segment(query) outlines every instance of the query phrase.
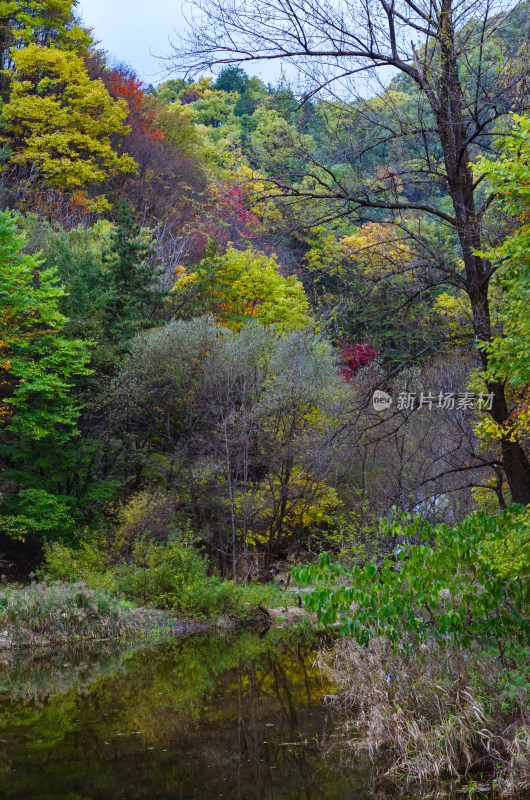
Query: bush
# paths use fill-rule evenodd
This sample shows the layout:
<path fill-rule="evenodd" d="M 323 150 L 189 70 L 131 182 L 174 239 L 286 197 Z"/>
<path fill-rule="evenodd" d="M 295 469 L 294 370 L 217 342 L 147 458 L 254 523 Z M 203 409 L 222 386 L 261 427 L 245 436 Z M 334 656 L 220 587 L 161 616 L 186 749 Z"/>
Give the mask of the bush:
<path fill-rule="evenodd" d="M 130 563 L 123 563 L 116 569 L 116 578 L 118 587 L 125 597 L 150 603 L 179 613 L 208 616 L 228 614 L 248 614 L 250 609 L 277 596 L 279 592 L 267 587 L 252 585 L 235 586 L 232 581 L 223 581 L 217 576 L 208 576 L 209 565 L 207 559 L 194 548 L 190 537 L 179 538 L 174 534 L 167 543 L 157 543 L 143 539 L 134 544 Z"/>
<path fill-rule="evenodd" d="M 213 616 L 227 614 L 247 616 L 257 605 L 277 601 L 282 596 L 278 589 L 254 584 L 235 586 L 232 581 L 222 581 L 218 576 L 209 576 L 209 562 L 195 547 L 193 538 L 188 534 L 172 534 L 167 542 L 155 542 L 147 532 L 131 545 L 126 556 L 110 554 L 108 544 L 103 540 L 81 543 L 77 550 L 55 542 L 46 548 L 46 563 L 43 572 L 47 579 L 81 581 L 92 590 L 118 594 L 132 601 L 149 604 L 178 613 L 188 615 Z"/>
<path fill-rule="evenodd" d="M 107 549 L 107 543 L 103 540 L 81 542 L 77 548 L 70 547 L 58 542 L 54 542 L 45 546 L 45 565 L 42 571 L 48 580 L 56 581 L 83 582 L 91 589 L 107 591 L 111 594 L 115 594 L 117 590 L 116 578 L 110 568 L 110 561 Z"/>
<path fill-rule="evenodd" d="M 17 645 L 54 643 L 74 638 L 103 638 L 116 635 L 127 627 L 123 610 L 123 604 L 105 592 L 91 589 L 82 583 L 68 583 L 57 581 L 51 582 L 33 583 L 29 586 L 20 588 L 11 586 L 0 589 L 0 624 L 7 629 L 4 633 L 5 644 Z"/>
<path fill-rule="evenodd" d="M 360 644 L 368 644 L 373 636 L 384 635 L 397 644 L 407 644 L 408 640 L 427 641 L 433 638 L 441 642 L 449 641 L 467 647 L 474 642 L 503 649 L 512 638 L 526 644 L 530 639 L 530 517 L 522 506 L 514 506 L 495 516 L 480 512 L 470 515 L 453 528 L 443 524 L 433 527 L 417 515 L 402 522 L 383 522 L 396 544 L 393 554 L 383 559 L 380 565 L 370 563 L 347 570 L 332 562 L 326 553 L 322 554 L 318 566 L 300 568 L 294 572 L 295 579 L 302 583 L 316 582 L 317 586 L 308 596 L 307 602 L 310 609 L 317 612 L 320 622 L 327 625 L 341 620 L 343 631 L 355 637 Z"/>
<path fill-rule="evenodd" d="M 115 571 L 118 588 L 127 597 L 184 613 L 197 612 L 203 614 L 224 611 L 227 599 L 227 589 L 218 578 L 208 577 L 208 565 L 206 559 L 187 541 L 173 535 L 167 543 L 156 543 L 143 537 L 133 545 L 129 563 L 121 562 Z"/>
<path fill-rule="evenodd" d="M 118 525 L 113 536 L 113 552 L 127 558 L 136 542 L 144 538 L 159 542 L 167 542 L 175 528 L 175 498 L 168 493 L 158 490 L 151 490 L 138 491 L 127 503 L 118 504 L 114 509 L 114 515 Z"/>
<path fill-rule="evenodd" d="M 452 528 L 446 525 L 431 526 L 417 515 L 381 524 L 394 543 L 394 552 L 381 560 L 345 570 L 323 553 L 317 566 L 300 568 L 295 574 L 297 581 L 317 583 L 306 600 L 310 609 L 316 610 L 321 624 L 342 623 L 342 631 L 351 637 L 339 649 L 329 672 L 341 688 L 344 706 L 356 709 L 355 738 L 348 734 L 348 742 L 391 757 L 388 775 L 404 775 L 420 783 L 486 772 L 507 797 L 530 788 L 530 729 L 527 724 L 530 706 L 530 658 L 525 647 L 530 639 L 530 516 L 522 506 L 514 506 L 497 515 L 475 512 Z"/>

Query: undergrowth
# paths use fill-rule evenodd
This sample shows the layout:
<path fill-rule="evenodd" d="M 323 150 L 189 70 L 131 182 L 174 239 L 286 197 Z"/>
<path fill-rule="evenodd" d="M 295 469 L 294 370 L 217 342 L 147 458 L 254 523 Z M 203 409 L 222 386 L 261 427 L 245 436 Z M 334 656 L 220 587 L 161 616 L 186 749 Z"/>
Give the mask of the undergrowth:
<path fill-rule="evenodd" d="M 400 784 L 404 779 L 409 786 L 439 786 L 443 780 L 467 777 L 470 786 L 478 776 L 485 776 L 501 797 L 526 797 L 530 784 L 530 653 L 522 648 L 512 652 L 510 665 L 502 664 L 497 652 L 473 648 L 466 651 L 433 644 L 423 644 L 406 652 L 397 650 L 386 640 L 375 637 L 367 648 L 350 639 L 343 640 L 334 651 L 321 653 L 318 663 L 323 672 L 333 680 L 340 692 L 332 701 L 343 709 L 346 719 L 337 741 L 342 752 L 368 751 L 372 759 L 384 769 L 386 777 Z"/>
<path fill-rule="evenodd" d="M 243 584 L 236 586 L 233 581 L 224 581 L 216 575 L 211 575 L 208 561 L 193 545 L 193 539 L 184 535 L 173 534 L 167 542 L 157 542 L 145 537 L 138 539 L 125 553 L 113 551 L 102 542 L 85 542 L 75 549 L 56 542 L 47 548 L 45 566 L 43 572 L 48 578 L 63 580 L 72 579 L 82 581 L 95 590 L 104 590 L 137 603 L 148 604 L 177 613 L 194 617 L 247 616 L 259 605 L 275 605 L 284 597 L 276 587 L 256 584 Z"/>

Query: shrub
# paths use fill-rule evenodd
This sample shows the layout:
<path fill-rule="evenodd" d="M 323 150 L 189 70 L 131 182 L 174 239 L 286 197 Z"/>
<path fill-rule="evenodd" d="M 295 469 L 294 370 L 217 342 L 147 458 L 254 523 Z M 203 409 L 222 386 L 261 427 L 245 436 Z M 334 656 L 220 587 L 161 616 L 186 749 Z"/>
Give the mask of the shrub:
<path fill-rule="evenodd" d="M 191 542 L 173 535 L 167 543 L 157 543 L 143 537 L 133 545 L 129 561 L 120 563 L 115 570 L 118 587 L 125 596 L 184 613 L 195 611 L 202 613 L 214 611 L 222 611 L 227 596 L 220 579 L 208 577 L 208 565 L 206 559 L 192 546 Z"/>
<path fill-rule="evenodd" d="M 226 614 L 245 616 L 258 605 L 277 602 L 283 595 L 277 588 L 252 584 L 235 586 L 232 581 L 223 581 L 217 576 L 209 576 L 209 563 L 196 547 L 190 534 L 173 533 L 167 542 L 152 541 L 151 532 L 147 531 L 130 546 L 126 555 L 113 553 L 105 540 L 83 542 L 75 549 L 55 542 L 46 548 L 46 561 L 43 573 L 48 580 L 83 582 L 89 589 L 117 594 L 134 602 L 152 605 L 186 615 L 214 616 Z"/>
<path fill-rule="evenodd" d="M 530 638 L 529 591 L 530 559 L 530 517 L 522 506 L 513 506 L 495 517 L 481 512 L 469 516 L 453 528 L 443 524 L 433 527 L 418 516 L 405 518 L 405 522 L 382 523 L 390 532 L 397 545 L 392 555 L 384 558 L 379 566 L 370 563 L 347 570 L 331 562 L 327 553 L 322 554 L 317 567 L 306 567 L 295 570 L 294 577 L 301 583 L 316 582 L 317 586 L 308 596 L 308 607 L 317 613 L 321 623 L 330 624 L 340 620 L 344 631 L 355 637 L 360 644 L 367 644 L 374 635 L 384 635 L 397 644 L 407 644 L 409 637 L 417 641 L 426 641 L 432 638 L 442 642 L 448 640 L 466 647 L 475 642 L 502 648 L 513 638 L 525 644 Z"/>
<path fill-rule="evenodd" d="M 113 595 L 117 590 L 116 576 L 111 571 L 106 541 L 102 540 L 94 541 L 82 541 L 77 548 L 70 547 L 58 542 L 54 542 L 45 546 L 45 565 L 43 572 L 48 580 L 56 581 L 83 582 L 91 589 L 107 591 Z"/>
<path fill-rule="evenodd" d="M 530 653 L 523 648 L 530 638 L 529 576 L 530 572 L 530 517 L 522 506 L 514 506 L 495 516 L 479 511 L 452 528 L 446 525 L 430 526 L 417 515 L 381 524 L 394 543 L 394 552 L 380 561 L 344 570 L 323 553 L 317 566 L 295 570 L 296 580 L 316 583 L 306 602 L 325 626 L 340 621 L 342 630 L 351 636 L 339 649 L 329 672 L 341 688 L 344 706 L 356 709 L 355 736 L 346 736 L 351 744 L 390 756 L 389 774 L 424 782 L 486 772 L 507 797 L 530 787 L 530 728 L 526 725 L 530 703 Z"/>

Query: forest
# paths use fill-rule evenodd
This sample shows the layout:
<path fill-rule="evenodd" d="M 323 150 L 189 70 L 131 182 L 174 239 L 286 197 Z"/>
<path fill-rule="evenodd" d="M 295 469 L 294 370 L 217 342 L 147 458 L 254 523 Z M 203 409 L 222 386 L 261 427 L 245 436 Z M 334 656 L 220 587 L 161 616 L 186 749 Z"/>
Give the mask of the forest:
<path fill-rule="evenodd" d="M 342 713 L 357 714 L 358 738 L 347 745 L 389 760 L 388 776 L 422 783 L 485 774 L 507 798 L 530 787 L 530 521 L 530 34 L 530 4 L 483 0 L 340 0 L 330 5 L 320 2 L 196 0 L 190 30 L 177 39 L 164 64 L 167 78 L 158 85 L 145 85 L 131 66 L 113 60 L 82 21 L 75 0 L 12 0 L 0 4 L 0 614 L 6 638 L 26 645 L 45 637 L 119 635 L 134 607 L 153 607 L 190 618 L 241 618 L 255 609 L 303 601 L 317 628 L 344 634 L 333 652 L 320 654 L 321 670 L 339 684 Z M 251 73 L 266 61 L 282 65 L 282 77 L 268 84 Z"/>

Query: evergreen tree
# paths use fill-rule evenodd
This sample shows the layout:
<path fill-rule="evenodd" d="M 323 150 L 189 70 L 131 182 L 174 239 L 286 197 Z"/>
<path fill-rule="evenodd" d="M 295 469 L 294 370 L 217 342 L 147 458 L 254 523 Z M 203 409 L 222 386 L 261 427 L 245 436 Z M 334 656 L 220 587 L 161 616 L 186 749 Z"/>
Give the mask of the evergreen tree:
<path fill-rule="evenodd" d="M 163 304 L 167 296 L 167 292 L 156 285 L 161 276 L 161 270 L 152 262 L 153 248 L 143 235 L 140 226 L 134 221 L 131 210 L 126 203 L 122 203 L 117 219 L 117 228 L 113 233 L 110 247 L 103 257 L 108 269 L 107 281 L 108 286 L 104 301 L 104 326 L 105 334 L 112 343 L 118 345 L 122 344 L 137 332 L 154 324 L 157 312 Z"/>

